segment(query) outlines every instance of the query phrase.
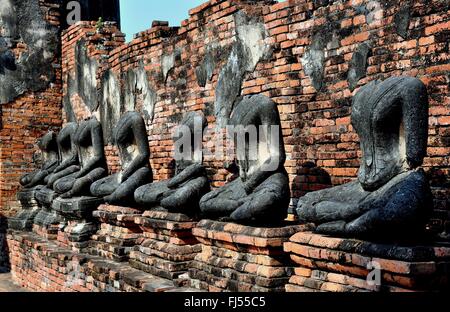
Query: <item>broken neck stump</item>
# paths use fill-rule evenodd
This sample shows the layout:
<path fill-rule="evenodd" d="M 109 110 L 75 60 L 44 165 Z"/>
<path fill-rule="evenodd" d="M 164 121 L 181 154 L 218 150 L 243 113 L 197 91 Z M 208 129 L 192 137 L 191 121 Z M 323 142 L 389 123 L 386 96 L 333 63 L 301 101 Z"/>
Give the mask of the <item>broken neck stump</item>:
<path fill-rule="evenodd" d="M 192 262 L 197 254 L 201 249 L 199 243 L 193 235 L 192 230 L 197 225 L 197 221 L 183 214 L 170 213 L 162 210 L 158 211 L 146 211 L 142 216 L 135 219 L 136 224 L 140 226 L 143 231 L 144 238 L 140 245 L 135 247 L 135 250 L 130 253 L 130 265 L 135 268 L 163 278 L 172 279 L 176 279 L 187 272 Z"/>
<path fill-rule="evenodd" d="M 287 254 L 283 250 L 283 245 L 295 233 L 313 229 L 311 225 L 290 225 L 278 228 L 258 228 L 239 225 L 232 223 L 227 223 L 202 220 L 193 231 L 194 236 L 201 242 L 202 251 L 196 257 L 189 270 L 190 286 L 199 289 L 214 292 L 230 291 L 235 292 L 283 292 L 293 270 L 293 266 Z"/>
<path fill-rule="evenodd" d="M 448 290 L 450 285 L 445 273 L 450 265 L 450 248 L 446 247 L 418 246 L 409 246 L 405 244 L 381 244 L 352 239 L 334 238 L 317 234 L 307 233 L 297 233 L 285 245 L 285 250 L 296 264 L 295 273 L 290 279 L 286 287 L 287 292 L 400 292 Z"/>

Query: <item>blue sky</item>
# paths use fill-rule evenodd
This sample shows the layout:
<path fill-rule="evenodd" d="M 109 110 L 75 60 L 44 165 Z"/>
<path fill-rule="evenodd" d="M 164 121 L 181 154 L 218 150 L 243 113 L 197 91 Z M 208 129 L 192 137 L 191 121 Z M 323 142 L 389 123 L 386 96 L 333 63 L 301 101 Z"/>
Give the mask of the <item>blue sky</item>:
<path fill-rule="evenodd" d="M 121 20 L 122 30 L 127 36 L 127 42 L 132 39 L 134 34 L 147 29 L 150 28 L 153 20 L 169 21 L 171 26 L 179 26 L 182 20 L 183 20 L 189 17 L 188 11 L 193 8 L 207 1 L 208 0 L 120 0 L 121 8 Z"/>

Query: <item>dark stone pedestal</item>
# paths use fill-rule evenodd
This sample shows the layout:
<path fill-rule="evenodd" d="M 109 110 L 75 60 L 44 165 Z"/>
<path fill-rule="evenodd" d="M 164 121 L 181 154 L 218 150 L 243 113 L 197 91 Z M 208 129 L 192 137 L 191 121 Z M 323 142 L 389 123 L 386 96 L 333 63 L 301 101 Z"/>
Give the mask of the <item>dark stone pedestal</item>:
<path fill-rule="evenodd" d="M 21 231 L 31 231 L 33 226 L 34 220 L 36 216 L 39 212 L 41 208 L 35 197 L 36 193 L 43 186 L 38 186 L 31 189 L 25 189 L 17 193 L 17 198 L 20 204 L 22 209 L 15 217 L 9 218 L 8 223 L 10 229 Z"/>
<path fill-rule="evenodd" d="M 93 213 L 100 205 L 104 203 L 103 199 L 91 197 L 80 197 L 78 198 L 65 199 L 59 198 L 55 199 L 52 205 L 52 209 L 65 218 L 67 219 L 66 224 L 61 226 L 58 232 L 57 240 L 62 244 L 71 247 L 75 250 L 81 251 L 88 248 L 90 238 L 99 229 L 93 217 Z"/>
<path fill-rule="evenodd" d="M 36 191 L 35 197 L 37 201 L 42 208 L 36 216 L 34 220 L 33 231 L 34 232 L 39 235 L 50 240 L 55 240 L 60 226 L 64 222 L 64 218 L 52 209 L 52 205 L 53 201 L 57 198 L 57 194 L 52 190 L 46 187 L 44 187 Z"/>
<path fill-rule="evenodd" d="M 135 268 L 163 278 L 172 279 L 176 279 L 181 275 L 187 273 L 192 261 L 201 250 L 199 243 L 192 234 L 192 230 L 198 222 L 183 214 L 170 213 L 162 211 L 147 211 L 140 217 L 135 218 L 136 224 L 140 226 L 143 231 L 144 238 L 139 245 L 134 248 L 130 255 L 130 265 Z"/>
<path fill-rule="evenodd" d="M 129 260 L 129 255 L 134 246 L 138 244 L 138 239 L 143 237 L 141 229 L 135 223 L 135 218 L 142 215 L 142 211 L 136 209 L 116 206 L 102 205 L 93 213 L 93 217 L 100 223 L 100 230 L 91 237 L 88 253 L 92 255 L 98 256 L 119 262 L 125 262 Z"/>
<path fill-rule="evenodd" d="M 450 248 L 433 246 L 409 246 L 405 244 L 381 244 L 358 240 L 334 238 L 310 233 L 297 233 L 285 245 L 285 251 L 290 254 L 292 260 L 298 265 L 286 288 L 288 292 L 391 292 L 449 290 Z"/>
<path fill-rule="evenodd" d="M 293 271 L 293 265 L 288 256 L 283 250 L 283 245 L 295 233 L 312 229 L 312 225 L 290 225 L 278 228 L 258 228 L 234 224 L 202 220 L 193 231 L 194 236 L 201 242 L 202 250 L 196 257 L 189 270 L 190 286 L 194 288 L 215 292 L 231 291 L 236 292 L 284 292 L 290 276 Z"/>

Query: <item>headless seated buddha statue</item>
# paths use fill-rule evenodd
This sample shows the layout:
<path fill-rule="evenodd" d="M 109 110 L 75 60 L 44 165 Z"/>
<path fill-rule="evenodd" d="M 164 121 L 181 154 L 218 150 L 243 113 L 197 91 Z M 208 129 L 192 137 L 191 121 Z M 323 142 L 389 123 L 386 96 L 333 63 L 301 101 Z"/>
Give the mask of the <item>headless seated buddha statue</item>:
<path fill-rule="evenodd" d="M 79 164 L 78 153 L 77 147 L 75 143 L 75 135 L 78 128 L 78 123 L 68 123 L 60 132 L 57 137 L 57 142 L 59 149 L 59 163 L 58 165 L 48 179 L 47 186 L 48 189 L 53 189 L 53 184 L 59 179 L 80 170 Z"/>
<path fill-rule="evenodd" d="M 55 181 L 53 185 L 55 191 L 64 199 L 80 196 L 90 196 L 90 185 L 96 181 L 105 176 L 107 172 L 107 166 L 104 151 L 104 144 L 101 124 L 100 124 L 95 117 L 84 121 L 79 125 L 75 135 L 75 144 L 77 147 L 80 166 L 79 171 L 73 166 L 66 169 L 66 172 L 76 171 Z"/>
<path fill-rule="evenodd" d="M 99 180 L 93 183 L 90 188 L 92 195 L 99 197 L 103 197 L 106 203 L 114 205 L 134 205 L 134 193 L 137 188 L 145 184 L 152 182 L 152 172 L 149 165 L 149 160 L 150 152 L 147 133 L 144 120 L 138 112 L 128 112 L 123 116 L 114 130 L 113 135 L 114 142 L 118 148 L 121 162 L 121 170 L 120 172 Z"/>
<path fill-rule="evenodd" d="M 25 188 L 17 193 L 17 198 L 21 205 L 22 210 L 14 217 L 8 219 L 8 227 L 11 229 L 23 231 L 31 230 L 36 216 L 42 210 L 36 199 L 37 191 L 43 188 L 49 175 L 56 167 L 58 163 L 58 148 L 56 142 L 56 135 L 52 132 L 50 132 L 37 141 L 37 144 L 41 153 L 42 160 L 42 164 L 41 168 L 29 174 L 24 175 L 20 180 L 20 184 Z"/>
<path fill-rule="evenodd" d="M 147 209 L 163 208 L 171 212 L 190 214 L 198 213 L 198 205 L 201 197 L 210 190 L 209 183 L 206 170 L 202 164 L 202 159 L 196 159 L 195 146 L 195 131 L 202 131 L 207 125 L 206 118 L 194 112 L 192 112 L 185 115 L 181 122 L 181 126 L 188 131 L 190 136 L 190 146 L 186 147 L 188 153 L 187 157 L 177 157 L 175 172 L 175 176 L 169 180 L 152 183 L 138 188 L 135 193 L 135 199 L 138 204 Z M 175 141 L 181 138 L 176 137 Z M 197 123 L 200 127 L 195 127 Z"/>
<path fill-rule="evenodd" d="M 53 171 L 57 167 L 58 163 L 58 148 L 56 140 L 56 135 L 54 132 L 50 132 L 37 141 L 38 146 L 42 156 L 42 164 L 41 168 L 31 173 L 25 175 L 20 179 L 20 183 L 24 188 L 29 189 L 35 187 L 39 185 L 45 185 L 45 180 Z"/>
<path fill-rule="evenodd" d="M 41 226 L 49 226 L 58 224 L 62 219 L 57 215 L 55 211 L 51 211 L 51 206 L 53 201 L 58 195 L 53 189 L 53 185 L 55 181 L 79 170 L 78 161 L 78 154 L 76 146 L 74 142 L 74 137 L 78 126 L 77 123 L 68 123 L 59 133 L 56 140 L 57 142 L 59 153 L 59 159 L 57 167 L 53 171 L 46 179 L 47 185 L 48 186 L 40 188 L 34 196 L 43 209 L 39 212 L 34 221 L 35 224 Z"/>
<path fill-rule="evenodd" d="M 325 190 L 310 193 L 299 200 L 297 211 L 301 221 L 318 224 L 317 232 L 326 234 L 357 237 L 377 237 L 384 236 L 395 237 L 423 233 L 429 212 L 432 207 L 432 197 L 430 187 L 424 171 L 420 167 L 427 152 L 428 124 L 428 97 L 426 87 L 419 79 L 407 77 L 395 77 L 382 81 L 374 81 L 362 88 L 355 96 L 352 107 L 352 123 L 360 138 L 363 155 L 357 181 Z"/>
<path fill-rule="evenodd" d="M 231 116 L 231 125 L 235 127 L 235 133 L 246 140 L 237 141 L 236 153 L 239 170 L 239 177 L 226 185 L 205 195 L 201 200 L 200 205 L 201 211 L 206 217 L 245 224 L 276 225 L 281 223 L 287 216 L 287 212 L 290 200 L 289 180 L 284 165 L 286 158 L 281 128 L 281 123 L 277 105 L 270 99 L 264 95 L 247 96 L 236 105 Z M 246 131 L 252 128 L 256 131 L 256 138 L 247 138 Z"/>

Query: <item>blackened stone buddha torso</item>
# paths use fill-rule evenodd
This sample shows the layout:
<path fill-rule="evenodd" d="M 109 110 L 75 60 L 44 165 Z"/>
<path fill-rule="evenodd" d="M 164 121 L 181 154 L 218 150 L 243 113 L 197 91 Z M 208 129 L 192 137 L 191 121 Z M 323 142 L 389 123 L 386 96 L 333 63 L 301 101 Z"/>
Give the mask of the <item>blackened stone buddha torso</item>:
<path fill-rule="evenodd" d="M 114 130 L 113 135 L 114 141 L 118 148 L 121 162 L 121 171 L 108 177 L 102 179 L 92 184 L 90 188 L 92 194 L 97 197 L 103 197 L 106 203 L 116 205 L 134 205 L 134 193 L 137 188 L 145 184 L 152 182 L 152 173 L 149 163 L 150 152 L 147 133 L 144 120 L 138 112 L 129 112 L 123 116 Z"/>
<path fill-rule="evenodd" d="M 79 170 L 57 180 L 53 185 L 54 189 L 58 194 L 62 194 L 60 198 L 71 198 L 77 196 L 90 196 L 90 187 L 92 183 L 105 176 L 107 172 L 107 167 L 103 141 L 102 126 L 94 117 L 83 122 L 79 125 L 75 135 L 74 141 L 77 148 L 80 166 Z M 69 167 L 67 172 L 72 171 L 73 167 Z"/>
<path fill-rule="evenodd" d="M 289 180 L 284 165 L 286 158 L 281 128 L 281 123 L 277 105 L 270 99 L 262 95 L 257 95 L 244 98 L 236 107 L 232 113 L 231 124 L 234 128 L 235 133 L 243 139 L 237 141 L 236 157 L 239 170 L 239 177 L 225 186 L 206 195 L 201 199 L 200 206 L 202 211 L 206 216 L 246 224 L 279 225 L 287 216 L 287 212 L 290 200 Z M 248 139 L 245 132 L 253 127 L 255 132 L 254 139 Z"/>
<path fill-rule="evenodd" d="M 189 146 L 185 146 L 188 152 L 188 157 L 176 159 L 176 170 L 175 175 L 172 179 L 145 185 L 137 189 L 135 193 L 135 199 L 138 204 L 146 209 L 164 208 L 170 212 L 182 213 L 190 215 L 198 214 L 200 198 L 210 190 L 209 182 L 206 170 L 202 164 L 202 159 L 196 159 L 196 154 L 194 151 L 196 147 L 195 136 L 197 129 L 201 131 L 207 126 L 206 118 L 194 112 L 186 114 L 181 122 L 181 126 L 189 133 L 185 134 L 191 136 Z"/>
<path fill-rule="evenodd" d="M 33 229 L 32 228 L 35 218 L 41 210 L 41 207 L 36 199 L 37 192 L 44 187 L 50 173 L 55 169 L 58 164 L 58 149 L 56 141 L 56 135 L 52 132 L 50 132 L 37 141 L 37 144 L 41 153 L 42 164 L 41 168 L 29 174 L 25 175 L 20 179 L 20 184 L 25 188 L 17 193 L 17 198 L 20 203 L 22 209 L 15 217 L 8 219 L 9 228 L 11 229 L 24 231 Z"/>
<path fill-rule="evenodd" d="M 34 223 L 42 227 L 47 227 L 58 224 L 62 219 L 53 211 L 51 211 L 51 205 L 53 201 L 58 195 L 53 189 L 53 184 L 59 179 L 80 170 L 78 158 L 78 152 L 74 140 L 75 135 L 78 127 L 78 123 L 68 123 L 60 132 L 57 137 L 57 142 L 59 153 L 59 160 L 58 165 L 51 174 L 47 177 L 47 186 L 39 189 L 36 193 L 36 198 L 38 202 L 43 208 L 41 212 L 36 217 Z"/>
<path fill-rule="evenodd" d="M 75 142 L 75 137 L 78 127 L 78 123 L 68 123 L 61 131 L 58 135 L 57 140 L 58 145 L 59 149 L 59 163 L 58 165 L 50 176 L 47 185 L 48 189 L 53 189 L 53 185 L 57 180 L 70 174 L 76 172 L 80 170 L 79 164 L 78 151 L 77 146 Z"/>

